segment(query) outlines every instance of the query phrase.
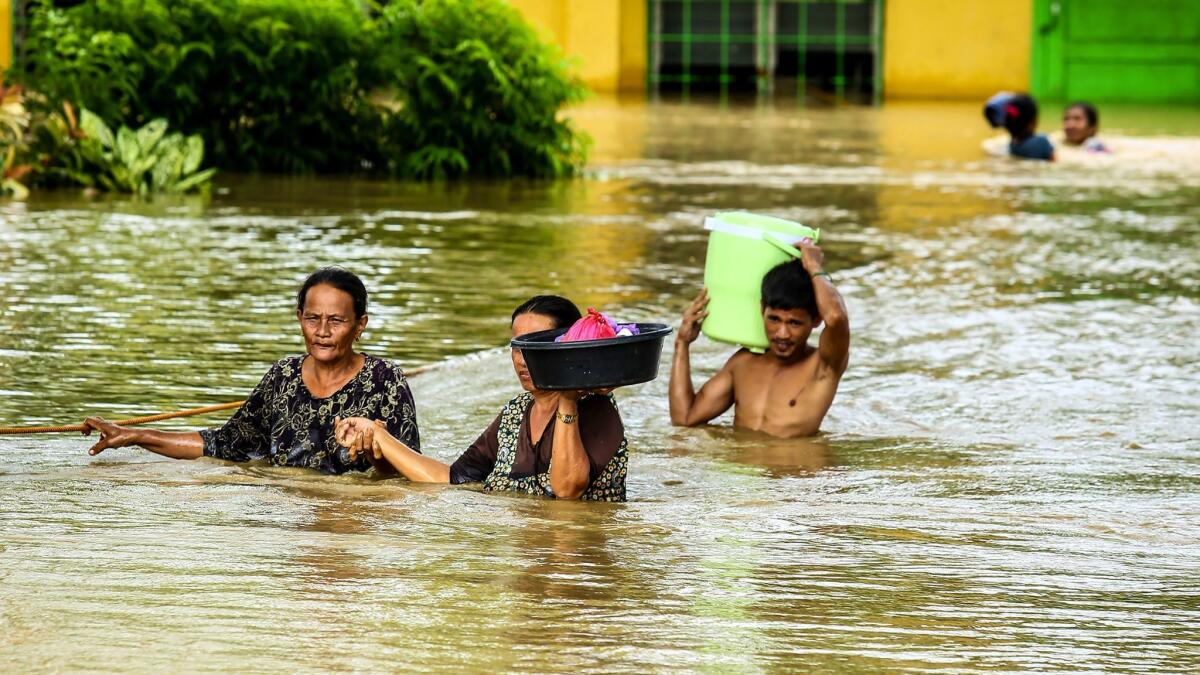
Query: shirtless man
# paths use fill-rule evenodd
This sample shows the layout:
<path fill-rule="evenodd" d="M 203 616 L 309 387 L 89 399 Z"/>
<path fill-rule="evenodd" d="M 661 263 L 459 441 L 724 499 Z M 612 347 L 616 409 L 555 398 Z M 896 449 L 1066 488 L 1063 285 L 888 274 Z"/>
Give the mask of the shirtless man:
<path fill-rule="evenodd" d="M 761 302 L 769 349 L 761 355 L 742 349 L 736 352 L 713 377 L 696 392 L 691 381 L 689 348 L 699 335 L 708 302 L 707 291 L 703 289 L 686 311 L 676 339 L 669 394 L 671 422 L 678 426 L 702 425 L 735 406 L 734 427 L 761 431 L 780 438 L 816 435 L 848 364 L 850 333 L 847 311 L 828 274 L 822 271 L 823 253 L 810 239 L 797 243 L 803 258 L 776 266 L 763 278 Z M 809 335 L 824 320 L 825 327 L 816 349 L 808 344 Z"/>

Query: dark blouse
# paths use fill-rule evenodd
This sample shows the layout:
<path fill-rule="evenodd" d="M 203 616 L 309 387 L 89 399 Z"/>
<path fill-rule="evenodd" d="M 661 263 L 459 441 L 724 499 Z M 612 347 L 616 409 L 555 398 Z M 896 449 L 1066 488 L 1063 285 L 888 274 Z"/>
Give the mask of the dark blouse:
<path fill-rule="evenodd" d="M 529 418 L 533 400 L 532 394 L 524 393 L 510 401 L 486 430 L 450 467 L 450 482 L 456 484 L 483 481 L 485 490 L 510 490 L 545 496 L 555 496 L 549 484 L 549 470 L 553 449 L 554 430 L 559 422 L 556 417 L 551 418 L 536 445 L 531 438 Z M 582 496 L 584 500 L 624 501 L 626 497 L 627 444 L 621 419 L 613 396 L 590 395 L 579 401 L 577 423 L 590 466 L 589 486 Z"/>
<path fill-rule="evenodd" d="M 415 405 L 406 379 L 400 367 L 366 354 L 365 362 L 360 372 L 337 392 L 326 398 L 315 398 L 303 383 L 301 369 L 304 356 L 285 358 L 275 363 L 253 391 L 245 403 L 221 428 L 200 430 L 206 456 L 233 461 L 267 460 L 273 465 L 311 468 L 330 474 L 367 470 L 371 465 L 364 455 L 351 462 L 347 450 L 335 443 L 334 418 L 358 416 L 385 421 L 389 433 L 419 453 L 420 444 Z"/>
<path fill-rule="evenodd" d="M 1009 148 L 1012 155 L 1024 158 L 1040 160 L 1052 160 L 1054 153 L 1054 148 L 1046 135 L 1042 134 L 1034 134 L 1019 141 L 1011 141 Z"/>

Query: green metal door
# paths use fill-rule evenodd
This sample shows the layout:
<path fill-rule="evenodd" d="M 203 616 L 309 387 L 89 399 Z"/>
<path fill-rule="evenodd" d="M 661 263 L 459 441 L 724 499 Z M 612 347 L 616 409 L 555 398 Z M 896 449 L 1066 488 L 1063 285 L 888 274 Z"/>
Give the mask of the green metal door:
<path fill-rule="evenodd" d="M 1031 88 L 1038 97 L 1054 100 L 1088 99 L 1102 101 L 1173 102 L 1200 102 L 1200 0 L 1035 0 Z"/>

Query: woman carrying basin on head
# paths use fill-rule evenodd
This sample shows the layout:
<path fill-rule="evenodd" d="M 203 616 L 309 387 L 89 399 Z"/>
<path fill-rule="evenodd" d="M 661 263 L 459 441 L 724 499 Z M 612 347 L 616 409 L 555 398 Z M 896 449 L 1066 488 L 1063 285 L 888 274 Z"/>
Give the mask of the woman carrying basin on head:
<path fill-rule="evenodd" d="M 296 315 L 305 342 L 306 354 L 282 359 L 274 364 L 238 411 L 221 428 L 184 432 L 171 432 L 121 427 L 95 417 L 86 419 L 87 434 L 99 430 L 101 438 L 89 451 L 93 456 L 109 448 L 137 445 L 161 455 L 177 459 L 193 459 L 205 456 L 234 461 L 267 460 L 270 464 L 310 468 L 332 474 L 369 469 L 373 463 L 381 472 L 394 473 L 388 462 L 370 457 L 353 457 L 335 441 L 336 417 L 365 416 L 381 420 L 388 430 L 416 452 L 420 445 L 415 406 L 405 375 L 397 365 L 352 349 L 367 325 L 367 292 L 360 278 L 342 268 L 326 267 L 306 278 L 298 293 Z"/>
<path fill-rule="evenodd" d="M 1051 161 L 1055 159 L 1054 148 L 1049 139 L 1043 134 L 1036 133 L 1038 118 L 1038 108 L 1034 99 L 1027 94 L 1020 93 L 1000 92 L 987 101 L 984 107 L 984 116 L 993 127 L 1003 127 L 1010 133 L 1010 141 L 1007 152 L 1013 156 L 1028 159 Z"/>
<path fill-rule="evenodd" d="M 378 421 L 361 417 L 341 420 L 337 429 L 337 440 L 353 453 L 373 454 L 387 460 L 399 472 L 415 482 L 452 483 L 482 482 L 485 490 L 518 492 L 550 497 L 604 501 L 624 501 L 626 496 L 627 446 L 623 426 L 612 395 L 573 391 L 541 391 L 533 385 L 520 350 L 513 349 L 511 355 L 514 369 L 524 392 L 509 401 L 473 444 L 451 465 L 415 452 L 402 439 L 398 439 Z M 559 296 L 537 296 L 520 305 L 512 314 L 511 333 L 514 337 L 538 331 L 569 327 L 582 316 L 573 303 Z"/>

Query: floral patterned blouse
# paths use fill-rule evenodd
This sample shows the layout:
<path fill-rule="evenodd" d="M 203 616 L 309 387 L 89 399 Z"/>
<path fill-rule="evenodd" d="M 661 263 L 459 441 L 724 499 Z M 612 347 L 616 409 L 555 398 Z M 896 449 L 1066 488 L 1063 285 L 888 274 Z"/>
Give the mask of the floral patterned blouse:
<path fill-rule="evenodd" d="M 414 401 L 403 371 L 397 366 L 376 357 L 365 355 L 364 365 L 358 374 L 334 394 L 324 398 L 314 397 L 303 383 L 300 370 L 305 356 L 288 357 L 275 363 L 253 391 L 245 403 L 222 427 L 200 431 L 206 456 L 233 461 L 267 460 L 271 465 L 309 468 L 331 474 L 338 474 L 353 470 L 366 471 L 371 465 L 364 455 L 351 462 L 347 450 L 336 443 L 333 418 L 358 416 L 385 421 L 388 432 L 419 453 L 420 442 Z"/>
<path fill-rule="evenodd" d="M 487 429 L 450 467 L 450 483 L 483 482 L 484 489 L 490 491 L 513 491 L 549 497 L 555 496 L 549 482 L 549 468 L 552 455 L 554 429 L 559 420 L 551 418 L 537 443 L 532 442 L 529 427 L 529 415 L 534 397 L 527 392 L 511 400 Z M 626 501 L 627 445 L 623 425 L 612 394 L 607 396 L 591 395 L 580 400 L 578 406 L 578 420 L 580 435 L 591 466 L 589 485 L 580 499 L 599 501 Z"/>

